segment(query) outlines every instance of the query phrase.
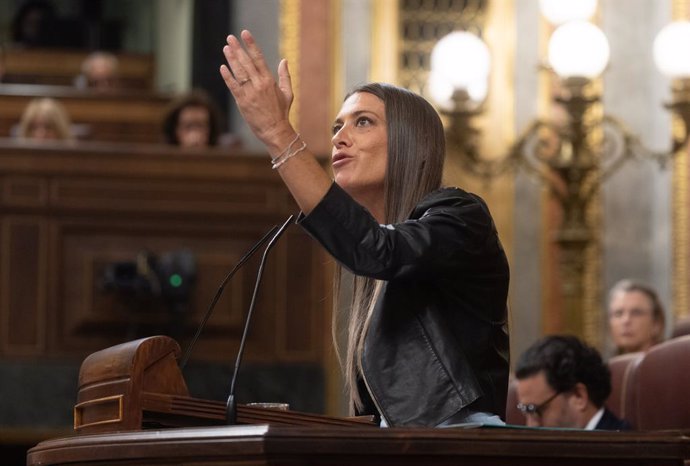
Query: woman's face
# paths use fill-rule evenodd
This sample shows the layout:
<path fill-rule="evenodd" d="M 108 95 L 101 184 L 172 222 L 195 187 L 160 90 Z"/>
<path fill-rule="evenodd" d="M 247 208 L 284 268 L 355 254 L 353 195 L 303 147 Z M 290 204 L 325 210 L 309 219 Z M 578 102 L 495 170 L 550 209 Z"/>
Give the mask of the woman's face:
<path fill-rule="evenodd" d="M 345 100 L 334 122 L 332 142 L 332 166 L 336 183 L 357 200 L 366 206 L 371 199 L 383 199 L 383 189 L 388 157 L 387 150 L 387 129 L 384 102 L 373 94 L 361 92 L 352 95 Z"/>
<path fill-rule="evenodd" d="M 36 140 L 57 140 L 61 138 L 54 124 L 47 116 L 39 115 L 31 121 L 27 129 L 27 137 Z"/>
<path fill-rule="evenodd" d="M 180 111 L 176 130 L 176 134 L 179 146 L 187 148 L 194 148 L 205 147 L 209 145 L 210 131 L 210 119 L 208 110 L 202 106 L 187 106 Z"/>
<path fill-rule="evenodd" d="M 653 313 L 653 302 L 645 293 L 638 291 L 619 291 L 614 294 L 609 305 L 609 321 L 611 336 L 615 345 L 623 352 L 645 351 L 653 345 L 662 331 L 660 322 L 656 319 Z"/>

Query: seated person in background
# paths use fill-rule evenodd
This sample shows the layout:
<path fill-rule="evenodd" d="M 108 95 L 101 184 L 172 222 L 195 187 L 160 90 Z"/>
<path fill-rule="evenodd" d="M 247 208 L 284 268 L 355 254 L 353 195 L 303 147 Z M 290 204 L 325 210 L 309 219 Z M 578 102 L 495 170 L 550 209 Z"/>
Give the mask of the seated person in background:
<path fill-rule="evenodd" d="M 515 371 L 518 408 L 526 417 L 527 426 L 571 428 L 590 430 L 628 430 L 632 427 L 627 422 L 619 419 L 603 406 L 611 391 L 610 372 L 597 350 L 584 344 L 575 336 L 546 336 L 528 348 L 518 361 Z"/>
<path fill-rule="evenodd" d="M 630 280 L 622 280 L 612 287 L 609 293 L 608 310 L 608 318 L 611 337 L 613 342 L 617 349 L 618 354 L 648 350 L 654 345 L 663 341 L 665 328 L 665 315 L 663 307 L 656 292 L 652 288 L 641 283 Z"/>
<path fill-rule="evenodd" d="M 92 53 L 82 62 L 81 69 L 81 73 L 75 80 L 75 86 L 81 89 L 91 89 L 101 91 L 107 91 L 115 89 L 119 87 L 119 62 L 116 56 L 108 52 L 98 51 Z"/>
<path fill-rule="evenodd" d="M 16 12 L 12 22 L 12 40 L 15 45 L 30 47 L 43 47 L 53 45 L 54 36 L 53 31 L 53 27 L 56 16 L 55 8 L 51 1 L 45 0 L 28 0 L 23 2 Z"/>
<path fill-rule="evenodd" d="M 69 141 L 73 140 L 73 136 L 71 132 L 71 124 L 69 116 L 63 105 L 56 100 L 51 98 L 38 98 L 32 100 L 25 109 L 20 120 L 17 136 L 22 139 L 41 140 L 65 140 Z"/>
<path fill-rule="evenodd" d="M 195 90 L 181 96 L 170 104 L 163 121 L 163 132 L 166 143 L 186 148 L 200 148 L 218 145 L 220 121 L 219 111 L 203 90 Z"/>

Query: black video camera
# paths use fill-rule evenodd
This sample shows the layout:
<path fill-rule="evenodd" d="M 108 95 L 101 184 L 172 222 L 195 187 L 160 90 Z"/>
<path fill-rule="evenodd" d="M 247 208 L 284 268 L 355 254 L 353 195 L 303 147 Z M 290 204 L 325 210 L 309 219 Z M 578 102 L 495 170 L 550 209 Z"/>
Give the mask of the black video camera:
<path fill-rule="evenodd" d="M 103 276 L 103 290 L 119 293 L 126 297 L 138 300 L 151 299 L 160 299 L 174 313 L 183 313 L 188 306 L 195 286 L 197 269 L 195 257 L 191 251 L 183 249 L 162 254 L 158 256 L 148 251 L 140 252 L 135 261 L 111 263 L 106 266 Z"/>

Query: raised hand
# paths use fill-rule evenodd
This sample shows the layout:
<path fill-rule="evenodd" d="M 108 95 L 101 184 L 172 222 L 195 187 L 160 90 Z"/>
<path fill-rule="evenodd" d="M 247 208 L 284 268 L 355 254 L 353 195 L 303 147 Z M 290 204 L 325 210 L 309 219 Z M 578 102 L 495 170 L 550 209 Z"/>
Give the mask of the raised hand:
<path fill-rule="evenodd" d="M 278 69 L 278 84 L 269 69 L 260 48 L 249 31 L 243 30 L 240 35 L 246 50 L 235 35 L 229 35 L 223 51 L 228 64 L 220 66 L 220 73 L 233 96 L 240 112 L 252 131 L 267 147 L 270 153 L 275 153 L 295 134 L 288 120 L 289 111 L 294 97 L 286 59 L 281 60 Z"/>
<path fill-rule="evenodd" d="M 308 148 L 289 123 L 288 116 L 293 99 L 292 86 L 286 60 L 281 60 L 278 69 L 278 80 L 277 84 L 267 66 L 262 52 L 249 31 L 243 30 L 240 35 L 244 48 L 236 36 L 229 35 L 223 51 L 228 64 L 220 66 L 220 72 L 242 115 L 254 133 L 265 145 L 272 158 L 272 167 L 276 169 L 304 213 L 309 213 L 323 197 L 330 187 L 332 181 Z"/>

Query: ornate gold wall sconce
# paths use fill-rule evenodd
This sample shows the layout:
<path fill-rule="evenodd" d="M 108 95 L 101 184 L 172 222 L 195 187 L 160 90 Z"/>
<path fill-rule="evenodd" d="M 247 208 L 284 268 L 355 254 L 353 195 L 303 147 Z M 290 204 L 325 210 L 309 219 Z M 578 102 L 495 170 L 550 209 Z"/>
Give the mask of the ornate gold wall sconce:
<path fill-rule="evenodd" d="M 600 105 L 601 96 L 597 90 L 596 80 L 608 65 L 609 47 L 607 38 L 598 27 L 587 21 L 596 11 L 596 0 L 542 0 L 542 12 L 556 27 L 549 41 L 547 68 L 557 76 L 558 88 L 552 98 L 561 113 L 559 118 L 534 120 L 504 154 L 483 154 L 477 142 L 481 133 L 477 123 L 487 91 L 490 63 L 489 50 L 479 37 L 464 31 L 456 31 L 441 39 L 432 51 L 431 68 L 428 89 L 440 112 L 446 120 L 446 132 L 449 148 L 463 164 L 467 171 L 489 182 L 501 174 L 522 168 L 545 184 L 562 209 L 563 219 L 554 239 L 560 249 L 563 296 L 568 330 L 582 335 L 583 288 L 585 251 L 594 239 L 593 226 L 588 223 L 587 211 L 604 181 L 630 159 L 654 160 L 663 165 L 688 144 L 690 124 L 690 56 L 687 52 L 687 45 L 690 41 L 690 22 L 682 21 L 671 23 L 661 30 L 654 42 L 654 58 L 660 71 L 673 81 L 671 102 L 665 105 L 683 124 L 683 132 L 675 136 L 669 149 L 659 151 L 650 149 L 619 119 L 593 110 Z"/>

